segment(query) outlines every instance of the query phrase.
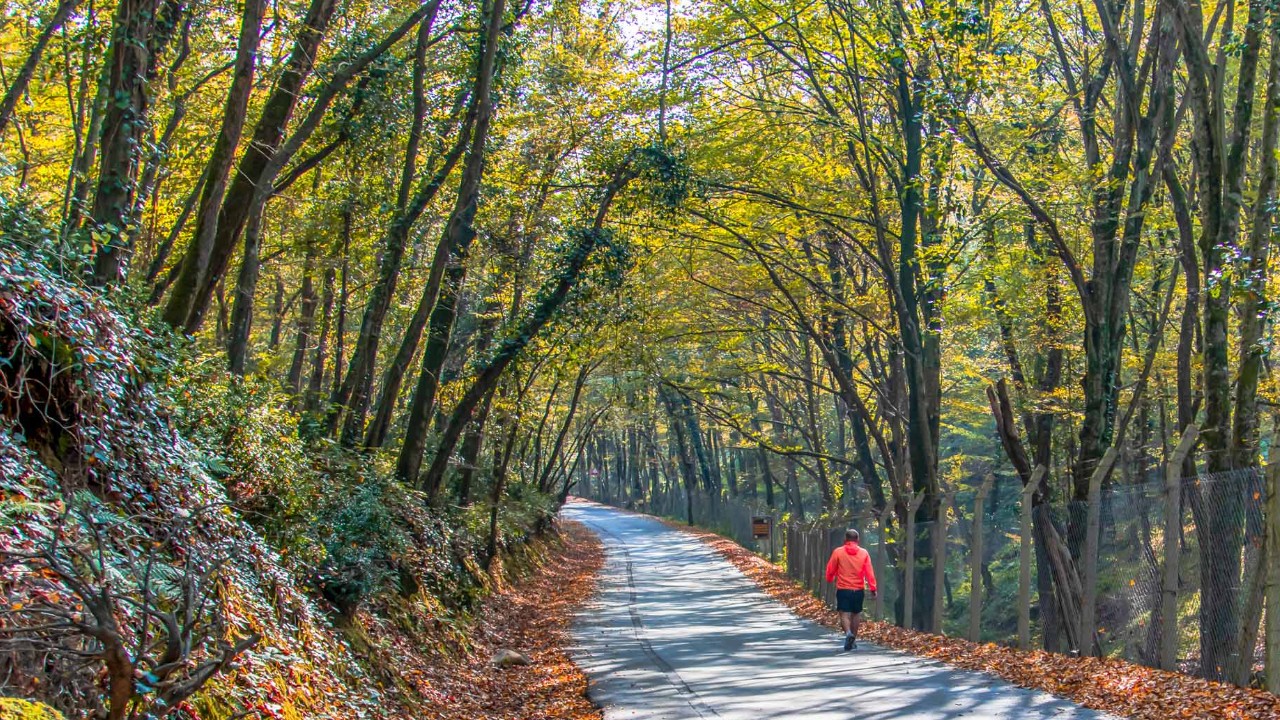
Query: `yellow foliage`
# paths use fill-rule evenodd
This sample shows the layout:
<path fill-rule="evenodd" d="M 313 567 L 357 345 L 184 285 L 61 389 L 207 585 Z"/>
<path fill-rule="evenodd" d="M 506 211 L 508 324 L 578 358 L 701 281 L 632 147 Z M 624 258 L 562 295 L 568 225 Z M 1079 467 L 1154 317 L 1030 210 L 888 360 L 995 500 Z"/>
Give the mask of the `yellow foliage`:
<path fill-rule="evenodd" d="M 0 720 L 63 720 L 64 716 L 55 710 L 43 704 L 12 698 L 0 698 Z"/>

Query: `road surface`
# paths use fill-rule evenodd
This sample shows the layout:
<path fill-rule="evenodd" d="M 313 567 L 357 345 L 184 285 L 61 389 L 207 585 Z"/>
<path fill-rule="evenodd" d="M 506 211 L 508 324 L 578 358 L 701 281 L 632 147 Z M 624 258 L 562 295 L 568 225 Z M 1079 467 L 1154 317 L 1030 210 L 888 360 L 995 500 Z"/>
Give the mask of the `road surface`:
<path fill-rule="evenodd" d="M 590 678 L 590 697 L 603 707 L 605 720 L 681 720 L 699 718 L 734 720 L 801 718 L 806 720 L 883 719 L 937 720 L 951 718 L 1099 720 L 1108 717 L 1038 691 L 1025 690 L 988 675 L 949 668 L 933 661 L 864 643 L 851 653 L 842 653 L 841 636 L 792 614 L 701 541 L 646 517 L 619 512 L 599 505 L 575 502 L 564 507 L 563 516 L 582 522 L 599 535 L 607 551 L 599 595 L 582 612 L 574 628 L 574 658 Z"/>

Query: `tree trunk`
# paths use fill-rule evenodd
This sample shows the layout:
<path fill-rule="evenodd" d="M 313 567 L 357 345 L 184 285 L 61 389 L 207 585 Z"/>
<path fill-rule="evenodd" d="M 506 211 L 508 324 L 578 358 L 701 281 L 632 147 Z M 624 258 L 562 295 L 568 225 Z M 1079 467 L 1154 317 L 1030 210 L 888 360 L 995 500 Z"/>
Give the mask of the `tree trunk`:
<path fill-rule="evenodd" d="M 771 510 L 775 508 L 774 487 L 774 480 L 772 470 L 770 466 L 768 450 L 763 442 L 757 442 L 757 461 L 760 467 L 761 475 L 765 489 L 766 506 Z M 753 411 L 751 421 L 752 427 L 758 438 L 763 436 L 763 428 L 759 418 L 755 413 L 755 403 L 753 399 Z"/>
<path fill-rule="evenodd" d="M 686 521 L 689 526 L 694 525 L 693 502 L 697 482 L 695 465 L 686 435 L 687 425 L 682 417 L 683 408 L 675 397 L 675 393 L 664 386 L 659 386 L 659 394 L 665 405 L 670 422 L 669 427 L 677 457 L 680 474 L 683 479 L 686 499 L 685 507 Z"/>
<path fill-rule="evenodd" d="M 628 458 L 628 469 L 634 497 L 642 502 L 646 497 L 643 481 L 639 440 L 639 433 L 634 426 L 628 426 L 626 431 Z"/>
<path fill-rule="evenodd" d="M 476 234 L 474 221 L 484 169 L 486 143 L 493 112 L 491 91 L 506 0 L 487 0 L 484 19 L 486 29 L 478 61 L 469 117 L 475 117 L 474 123 L 467 122 L 473 129 L 456 201 L 441 242 L 448 250 L 449 266 L 430 320 L 427 347 L 423 354 L 423 366 L 412 402 L 405 440 L 397 462 L 396 475 L 403 483 L 416 484 L 425 449 L 429 422 L 434 402 L 435 389 L 452 325 L 457 297 L 465 270 L 466 252 Z"/>
<path fill-rule="evenodd" d="M 804 405 L 810 443 L 814 451 L 820 455 L 825 453 L 825 447 L 818 419 L 819 402 L 814 388 L 816 381 L 810 341 L 803 339 L 804 355 L 803 365 L 804 371 L 804 388 L 805 392 Z M 817 469 L 815 474 L 819 487 L 819 495 L 822 505 L 820 514 L 830 515 L 835 513 L 835 496 L 832 483 L 828 473 L 826 459 L 817 456 L 814 460 Z"/>
<path fill-rule="evenodd" d="M 307 353 L 310 349 L 315 307 L 317 303 L 313 286 L 312 274 L 316 257 L 314 247 L 309 247 L 305 261 L 298 321 L 297 326 L 297 340 L 293 357 L 288 375 L 288 385 L 295 396 L 301 395 L 303 372 Z"/>
<path fill-rule="evenodd" d="M 342 208 L 341 216 L 342 224 L 342 261 L 338 302 L 337 322 L 334 335 L 333 392 L 337 392 L 341 381 L 341 371 L 344 361 L 347 306 L 348 302 L 349 272 L 349 257 L 352 234 L 352 219 L 353 209 L 350 202 Z"/>
<path fill-rule="evenodd" d="M 430 276 L 399 346 L 396 355 L 384 373 L 382 384 L 374 408 L 374 418 L 367 429 L 364 441 L 365 448 L 377 448 L 384 444 L 389 429 L 406 373 L 416 353 L 439 287 L 435 265 L 434 261 Z M 423 198 L 423 207 L 433 198 L 445 181 L 464 150 L 469 136 L 469 129 L 465 126 L 459 130 L 459 138 L 430 183 L 426 187 Z M 349 403 L 349 399 L 340 388 L 335 394 L 334 402 Z M 431 277 L 437 277 L 437 281 L 433 288 Z M 444 274 L 442 264 L 439 275 Z"/>
<path fill-rule="evenodd" d="M 216 138 L 203 174 L 203 189 L 196 215 L 196 228 L 186 255 L 201 273 L 207 269 L 217 229 L 219 207 L 226 192 L 231 170 L 246 120 L 248 103 L 253 87 L 253 79 L 261 26 L 266 3 L 262 0 L 246 0 L 243 12 L 233 78 L 224 106 L 221 127 Z M 232 358 L 230 364 L 243 366 L 243 358 Z M 240 318 L 247 322 L 247 313 Z M 252 277 L 256 282 L 256 269 Z"/>
<path fill-rule="evenodd" d="M 228 319 L 227 306 L 225 300 L 225 285 L 219 284 L 215 291 L 215 296 L 217 312 L 217 319 L 215 333 L 215 345 L 225 345 L 228 335 Z"/>
<path fill-rule="evenodd" d="M 591 229 L 575 233 L 575 242 L 568 250 L 564 265 L 553 281 L 543 288 L 537 296 L 539 300 L 528 317 L 509 335 L 504 338 L 491 358 L 485 362 L 474 381 L 458 403 L 443 430 L 439 447 L 422 483 L 430 498 L 434 499 L 443 480 L 450 458 L 464 426 L 470 419 L 478 403 L 496 384 L 506 369 L 552 319 L 578 284 L 589 259 L 608 239 L 602 227 L 615 198 L 639 172 L 630 156 L 616 172 L 604 189 Z M 499 9 L 503 0 L 496 0 Z"/>
<path fill-rule="evenodd" d="M 469 423 L 460 451 L 459 492 L 459 504 L 464 506 L 470 503 L 470 490 L 485 436 L 484 431 L 496 387 L 483 398 L 477 416 Z M 487 351 L 492 341 L 497 324 L 497 320 L 493 314 L 500 306 L 491 300 L 482 311 L 482 318 L 474 349 L 475 356 L 480 357 Z"/>
<path fill-rule="evenodd" d="M 737 447 L 731 446 L 724 449 L 725 459 L 725 477 L 727 481 L 729 496 L 735 499 L 739 497 L 739 466 L 741 462 L 740 454 Z M 731 442 L 736 438 L 736 434 L 731 436 Z"/>
<path fill-rule="evenodd" d="M 1255 409 L 1256 375 L 1253 371 L 1256 349 L 1246 345 L 1259 318 L 1242 317 L 1241 373 L 1236 380 L 1234 409 L 1230 351 L 1233 254 L 1237 251 L 1248 154 L 1252 141 L 1257 66 L 1263 44 L 1262 29 L 1269 26 L 1272 51 L 1264 112 L 1262 145 L 1269 147 L 1262 160 L 1257 207 L 1263 227 L 1269 228 L 1270 203 L 1261 193 L 1273 194 L 1275 175 L 1276 32 L 1277 10 L 1257 0 L 1248 3 L 1248 17 L 1236 74 L 1235 99 L 1229 121 L 1226 116 L 1226 83 L 1210 59 L 1200 10 L 1180 1 L 1173 5 L 1186 50 L 1187 95 L 1193 118 L 1193 146 L 1200 227 L 1199 248 L 1203 282 L 1202 351 L 1204 414 L 1201 433 L 1206 469 L 1213 474 L 1258 468 Z M 1201 602 L 1201 675 L 1211 679 L 1229 679 L 1241 625 L 1239 590 L 1244 523 L 1244 498 L 1237 477 L 1223 476 L 1190 488 L 1192 509 L 1201 533 L 1201 587 L 1212 590 L 1212 602 Z M 1251 237 L 1249 273 L 1261 268 L 1263 277 L 1250 277 L 1242 286 L 1265 277 L 1267 249 L 1254 244 L 1269 244 L 1269 230 L 1266 239 Z M 1242 303 L 1247 307 L 1262 299 L 1265 285 Z M 1172 191 L 1178 184 L 1166 180 Z"/>
<path fill-rule="evenodd" d="M 205 179 L 202 174 L 196 184 L 187 195 L 182 205 L 177 219 L 156 252 L 148 267 L 145 278 L 146 283 L 154 285 L 147 304 L 152 307 L 159 302 L 173 278 L 172 273 L 167 277 L 165 282 L 161 283 L 156 282 L 167 261 L 178 238 L 185 226 L 203 190 Z"/>
<path fill-rule="evenodd" d="M 536 485 L 540 491 L 545 493 L 550 491 L 553 478 L 552 473 L 556 462 L 562 450 L 578 408 L 580 397 L 590 373 L 594 369 L 594 365 L 583 365 L 576 376 L 567 413 L 554 442 L 547 462 L 543 464 Z"/>
<path fill-rule="evenodd" d="M 520 419 L 518 413 L 510 422 L 505 442 L 496 462 L 490 497 L 490 509 L 489 528 L 485 559 L 486 569 L 490 567 L 497 552 L 499 508 L 505 487 L 509 464 L 520 426 Z"/>
<path fill-rule="evenodd" d="M 92 36 L 83 42 L 83 49 L 76 118 L 73 128 L 76 136 L 76 146 L 67 181 L 69 189 L 64 198 L 64 219 L 59 238 L 64 243 L 68 242 L 72 234 L 80 229 L 87 211 L 91 169 L 95 166 L 106 102 L 107 82 L 99 81 L 91 102 L 88 98 L 89 80 L 92 74 L 89 70 L 94 57 L 103 51 L 109 58 L 109 49 L 104 51 Z M 86 9 L 86 21 L 89 27 L 96 27 L 98 19 L 94 4 L 90 4 Z M 85 106 L 89 106 L 89 122 L 86 130 L 83 120 Z M 100 69 L 99 76 L 106 70 Z"/>
<path fill-rule="evenodd" d="M 181 69 L 191 54 L 190 36 L 193 19 L 192 13 L 186 13 L 182 26 L 178 52 L 166 70 L 168 91 L 171 97 L 171 110 L 164 130 L 157 139 L 152 130 L 147 157 L 141 177 L 140 186 L 131 221 L 135 225 L 141 224 L 146 204 L 154 199 L 163 183 L 159 176 L 172 146 L 173 137 L 187 115 L 188 100 L 204 85 L 222 72 L 218 70 L 207 73 L 190 88 L 182 92 L 178 92 L 178 81 Z M 149 274 L 148 282 L 153 282 L 155 276 Z M 234 62 L 224 67 L 231 70 L 234 66 Z M 203 173 L 197 184 L 202 184 L 204 178 Z M 154 221 L 150 234 L 155 235 Z M 169 253 L 167 248 L 163 254 Z"/>
<path fill-rule="evenodd" d="M 279 275 L 274 275 L 275 289 L 272 302 L 272 327 L 269 339 L 269 348 L 273 350 L 278 347 L 282 336 L 285 311 L 285 289 L 283 281 Z"/>
<path fill-rule="evenodd" d="M 481 449 L 483 445 L 485 424 L 492 404 L 493 392 L 490 392 L 483 400 L 474 420 L 470 423 L 460 449 L 460 464 L 458 481 L 459 491 L 459 506 L 466 506 L 470 504 L 471 488 Z"/>
<path fill-rule="evenodd" d="M 1263 338 L 1270 312 L 1266 295 L 1270 251 L 1275 215 L 1277 172 L 1277 137 L 1280 133 L 1280 10 L 1271 9 L 1271 52 L 1263 113 L 1263 129 L 1259 149 L 1260 169 L 1247 252 L 1248 277 L 1239 284 L 1243 297 L 1239 305 L 1240 358 L 1237 373 L 1231 446 L 1232 466 L 1236 468 L 1260 468 L 1257 393 L 1267 351 Z"/>
<path fill-rule="evenodd" d="M 225 271 L 237 241 L 253 209 L 256 187 L 275 181 L 264 176 L 263 171 L 283 140 L 286 127 L 313 67 L 319 46 L 337 5 L 337 0 L 311 0 L 282 72 L 263 107 L 252 136 L 218 204 L 203 205 L 192 248 L 185 254 L 163 315 L 166 322 L 193 334 L 200 326 L 208 305 L 209 289 L 216 285 Z M 206 186 L 206 198 L 216 202 L 216 194 L 211 194 L 209 181 Z M 230 157 L 218 158 L 218 163 L 231 161 Z M 234 153 L 235 144 L 230 144 L 229 153 Z M 212 156 L 210 167 L 217 167 Z"/>
<path fill-rule="evenodd" d="M 235 289 L 229 342 L 227 347 L 228 357 L 228 366 L 231 373 L 242 376 L 245 374 L 252 323 L 254 300 L 261 267 L 260 258 L 262 214 L 260 209 L 252 214 L 248 223 L 243 258 Z"/>
<path fill-rule="evenodd" d="M 917 101 L 920 91 L 912 86 L 917 82 L 900 70 L 896 79 L 897 112 L 902 131 L 905 150 L 904 177 L 909 181 L 900 198 L 901 225 L 896 285 L 893 295 L 903 352 L 907 390 L 907 438 L 913 492 L 926 494 L 916 513 L 914 526 L 918 537 L 907 539 L 915 544 L 915 587 L 931 587 L 932 569 L 929 565 L 933 556 L 932 528 L 938 512 L 939 494 L 937 478 L 937 393 L 939 385 L 934 375 L 939 364 L 933 356 L 939 351 L 933 329 L 926 326 L 932 321 L 929 296 L 923 292 L 926 280 L 920 277 L 920 260 L 917 249 L 925 207 L 920 188 L 923 154 L 923 129 Z M 933 614 L 931 593 L 918 593 L 909 626 L 922 630 L 928 628 Z M 923 311 L 921 305 L 922 294 L 925 301 Z"/>
<path fill-rule="evenodd" d="M 128 244 L 137 177 L 141 162 L 142 137 L 148 123 L 149 105 L 147 83 L 153 76 L 154 58 L 166 45 L 181 9 L 180 0 L 152 0 L 121 0 L 113 20 L 113 34 L 103 81 L 105 86 L 102 95 L 106 100 L 99 140 L 101 157 L 90 217 L 98 248 L 92 275 L 93 284 L 103 286 L 117 283 L 120 279 Z"/>
<path fill-rule="evenodd" d="M 716 490 L 713 482 L 707 450 L 702 434 L 696 411 L 688 397 L 682 393 L 677 392 L 682 409 L 683 420 L 686 424 L 686 432 L 697 468 L 702 490 L 710 495 Z"/>
<path fill-rule="evenodd" d="M 387 437 L 406 374 L 417 352 L 434 300 L 434 295 L 428 285 L 420 296 L 419 301 L 402 338 L 396 354 L 384 373 L 377 401 L 373 407 L 373 418 L 368 427 L 364 442 L 365 447 L 370 449 L 382 447 Z"/>
<path fill-rule="evenodd" d="M 325 270 L 323 291 L 321 325 L 314 354 L 310 379 L 308 385 L 306 409 L 310 412 L 318 412 L 324 395 L 323 389 L 325 370 L 333 318 L 336 273 L 333 267 L 329 266 Z"/>
<path fill-rule="evenodd" d="M 344 447 L 353 447 L 362 440 L 383 325 L 394 294 L 412 228 L 439 187 L 439 183 L 430 183 L 409 203 L 410 192 L 416 176 L 416 165 L 427 109 L 424 86 L 426 71 L 426 52 L 434 16 L 433 12 L 419 27 L 414 63 L 413 81 L 415 94 L 412 124 L 406 144 L 397 203 L 397 214 L 387 232 L 382 245 L 379 274 L 368 299 L 350 365 L 343 383 L 343 397 L 337 399 L 331 412 L 336 422 L 337 414 L 346 409 L 345 421 L 340 440 Z M 443 169 L 446 176 L 451 165 Z"/>
<path fill-rule="evenodd" d="M 799 495 L 798 474 L 794 458 L 789 455 L 783 455 L 782 460 L 786 475 L 786 480 L 784 488 L 784 509 L 792 509 L 802 523 L 805 519 L 804 509 Z M 779 405 L 780 400 L 776 397 L 772 389 L 766 386 L 765 391 L 765 400 L 770 419 L 771 430 L 775 444 L 780 447 L 785 447 L 790 444 L 790 440 L 785 430 L 782 411 Z"/>

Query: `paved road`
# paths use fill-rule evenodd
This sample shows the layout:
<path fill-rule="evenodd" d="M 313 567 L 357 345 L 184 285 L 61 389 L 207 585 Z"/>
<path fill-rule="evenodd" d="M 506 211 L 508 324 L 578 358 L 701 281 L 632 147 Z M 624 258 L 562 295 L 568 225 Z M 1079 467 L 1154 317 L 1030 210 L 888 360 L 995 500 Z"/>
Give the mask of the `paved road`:
<path fill-rule="evenodd" d="M 1078 720 L 1099 720 L 1105 717 L 1044 693 L 1022 689 L 987 675 L 952 669 L 931 661 L 860 642 L 858 651 L 842 653 L 839 635 L 795 616 L 698 539 L 671 529 L 650 518 L 618 512 L 599 505 L 575 502 L 566 506 L 562 515 L 584 523 L 600 536 L 608 552 L 599 595 L 575 623 L 574 657 L 591 679 L 590 696 L 604 707 L 606 720 L 682 720 L 696 718 L 762 720 L 775 718 L 836 719 L 1052 718 Z"/>

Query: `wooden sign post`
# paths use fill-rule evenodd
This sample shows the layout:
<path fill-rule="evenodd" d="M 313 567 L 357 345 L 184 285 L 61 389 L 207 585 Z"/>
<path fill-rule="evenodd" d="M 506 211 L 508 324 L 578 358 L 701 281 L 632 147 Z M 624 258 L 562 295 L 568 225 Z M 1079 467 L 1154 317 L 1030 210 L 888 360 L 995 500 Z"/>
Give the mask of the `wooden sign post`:
<path fill-rule="evenodd" d="M 771 516 L 752 516 L 751 521 L 752 535 L 754 539 L 768 538 L 770 547 L 770 562 L 776 562 L 775 551 L 773 536 L 773 525 Z"/>

